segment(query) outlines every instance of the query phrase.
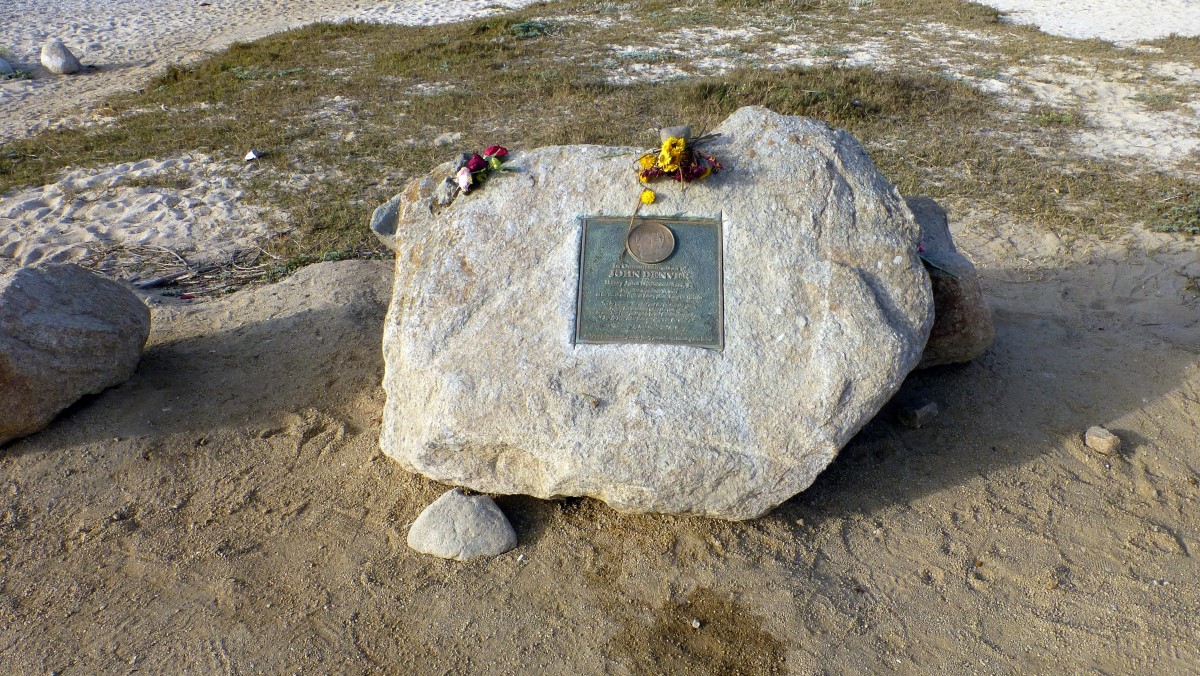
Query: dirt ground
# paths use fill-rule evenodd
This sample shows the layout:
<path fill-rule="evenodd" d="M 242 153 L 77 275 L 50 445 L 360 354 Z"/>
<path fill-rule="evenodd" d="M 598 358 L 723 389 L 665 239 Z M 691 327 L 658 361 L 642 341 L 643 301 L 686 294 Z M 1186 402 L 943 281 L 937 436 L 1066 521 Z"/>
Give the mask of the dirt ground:
<path fill-rule="evenodd" d="M 377 448 L 382 405 L 380 335 L 392 275 L 387 262 L 355 261 L 311 265 L 285 281 L 194 306 L 155 304 L 151 341 L 133 379 L 71 408 L 46 430 L 0 449 L 0 659 L 9 673 L 696 673 L 1027 672 L 1172 673 L 1200 672 L 1200 285 L 1200 262 L 1187 239 L 1136 233 L 1112 243 L 1018 237 L 1023 227 L 986 214 L 951 212 L 959 245 L 977 258 L 999 333 L 994 347 L 975 363 L 915 373 L 901 390 L 934 398 L 942 412 L 928 428 L 907 429 L 885 408 L 809 489 L 760 520 L 736 523 L 694 518 L 624 515 L 590 499 L 497 498 L 519 535 L 519 547 L 495 559 L 465 564 L 428 558 L 405 547 L 406 527 L 446 487 L 402 471 Z M 1082 430 L 1096 424 L 1110 427 L 1125 442 L 1120 457 L 1104 457 L 1082 447 Z"/>

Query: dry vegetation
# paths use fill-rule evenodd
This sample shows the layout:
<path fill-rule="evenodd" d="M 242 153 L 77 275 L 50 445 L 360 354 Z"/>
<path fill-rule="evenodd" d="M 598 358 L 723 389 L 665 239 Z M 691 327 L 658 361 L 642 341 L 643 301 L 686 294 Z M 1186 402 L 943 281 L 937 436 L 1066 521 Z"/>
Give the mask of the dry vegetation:
<path fill-rule="evenodd" d="M 683 121 L 710 128 L 739 106 L 761 104 L 783 113 L 812 116 L 854 133 L 901 191 L 1013 214 L 1062 233 L 1093 232 L 1149 221 L 1184 232 L 1169 219 L 1197 193 L 1187 171 L 1139 171 L 1110 162 L 1082 158 L 1067 151 L 1066 135 L 1088 124 L 1078 111 L 1037 106 L 1023 111 L 970 83 L 1003 77 L 1007 69 L 1055 58 L 1101 70 L 1160 56 L 1117 49 L 1098 41 L 1066 41 L 1000 22 L 994 9 L 951 0 L 853 2 L 786 0 L 699 0 L 686 5 L 650 0 L 618 3 L 558 2 L 507 16 L 448 26 L 413 28 L 356 24 L 318 25 L 244 44 L 185 67 L 173 67 L 140 93 L 107 101 L 104 125 L 55 131 L 0 147 L 0 191 L 49 180 L 68 165 L 97 165 L 198 151 L 234 161 L 251 146 L 268 152 L 250 190 L 252 200 L 277 207 L 289 231 L 268 248 L 287 263 L 271 267 L 272 275 L 310 261 L 378 253 L 365 225 L 374 206 L 390 197 L 407 180 L 461 150 L 499 142 L 517 148 L 570 143 L 645 145 L 656 127 Z M 1179 107 L 1182 99 L 1163 83 L 1148 83 L 1143 102 L 1150 108 Z M 1194 39 L 1161 40 L 1175 60 L 1200 55 Z M 852 53 L 866 43 L 882 53 L 877 67 L 854 67 Z M 944 36 L 921 39 L 918 28 L 935 22 Z M 455 145 L 437 145 L 432 140 L 446 132 L 462 132 Z M 781 57 L 780 48 L 799 45 L 803 58 Z"/>

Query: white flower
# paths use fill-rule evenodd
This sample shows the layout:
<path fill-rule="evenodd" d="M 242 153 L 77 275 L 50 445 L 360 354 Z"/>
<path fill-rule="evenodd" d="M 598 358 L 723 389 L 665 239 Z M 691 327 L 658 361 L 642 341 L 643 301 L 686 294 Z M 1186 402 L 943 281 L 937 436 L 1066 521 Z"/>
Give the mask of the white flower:
<path fill-rule="evenodd" d="M 464 193 L 468 192 L 472 184 L 472 173 L 468 167 L 464 166 L 457 171 L 455 178 L 459 187 Z"/>

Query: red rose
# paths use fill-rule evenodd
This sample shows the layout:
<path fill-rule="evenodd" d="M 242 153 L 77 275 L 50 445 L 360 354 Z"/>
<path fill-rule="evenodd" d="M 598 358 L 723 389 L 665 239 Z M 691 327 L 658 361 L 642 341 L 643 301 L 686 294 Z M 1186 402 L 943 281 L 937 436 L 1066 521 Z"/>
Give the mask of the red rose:
<path fill-rule="evenodd" d="M 468 161 L 466 165 L 471 172 L 476 172 L 482 170 L 487 166 L 487 162 L 479 154 L 475 153 Z"/>
<path fill-rule="evenodd" d="M 501 146 L 490 146 L 485 151 L 485 155 L 489 157 L 503 158 L 507 156 L 509 152 L 507 149 Z"/>

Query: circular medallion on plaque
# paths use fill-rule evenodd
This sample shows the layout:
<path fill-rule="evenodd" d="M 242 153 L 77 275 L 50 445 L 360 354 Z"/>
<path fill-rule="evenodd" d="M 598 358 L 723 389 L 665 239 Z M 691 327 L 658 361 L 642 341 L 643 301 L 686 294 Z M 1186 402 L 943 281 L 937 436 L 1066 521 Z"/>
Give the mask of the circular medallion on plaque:
<path fill-rule="evenodd" d="M 633 257 L 644 264 L 655 264 L 666 260 L 673 252 L 676 245 L 675 238 L 671 230 L 664 223 L 654 222 L 649 222 L 639 225 L 630 232 L 626 241 L 626 248 Z"/>

